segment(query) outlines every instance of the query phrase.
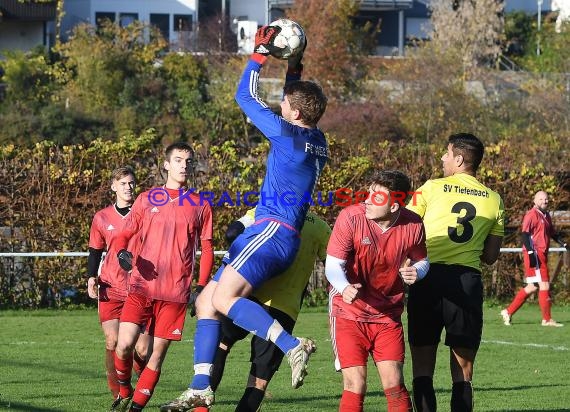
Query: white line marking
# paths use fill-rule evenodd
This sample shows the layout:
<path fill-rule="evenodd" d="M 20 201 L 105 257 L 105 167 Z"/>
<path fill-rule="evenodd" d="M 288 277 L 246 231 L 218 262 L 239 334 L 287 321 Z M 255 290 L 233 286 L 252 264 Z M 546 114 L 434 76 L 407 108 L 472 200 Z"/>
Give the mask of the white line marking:
<path fill-rule="evenodd" d="M 556 351 L 566 351 L 570 350 L 570 349 L 564 346 L 555 346 L 542 344 L 530 343 L 519 343 L 506 341 L 492 340 L 482 340 L 481 343 L 486 343 L 502 345 L 519 346 L 528 347 L 541 348 L 552 349 Z"/>

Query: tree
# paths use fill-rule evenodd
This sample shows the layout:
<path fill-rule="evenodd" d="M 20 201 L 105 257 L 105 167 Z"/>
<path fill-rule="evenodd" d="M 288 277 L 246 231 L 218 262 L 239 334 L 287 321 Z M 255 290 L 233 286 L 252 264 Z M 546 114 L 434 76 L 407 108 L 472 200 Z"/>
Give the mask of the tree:
<path fill-rule="evenodd" d="M 500 0 L 433 0 L 430 7 L 432 11 L 431 19 L 433 30 L 431 37 L 433 45 L 437 50 L 456 53 L 461 59 L 465 75 L 481 64 L 496 60 L 501 52 L 504 25 L 503 16 L 504 3 Z"/>

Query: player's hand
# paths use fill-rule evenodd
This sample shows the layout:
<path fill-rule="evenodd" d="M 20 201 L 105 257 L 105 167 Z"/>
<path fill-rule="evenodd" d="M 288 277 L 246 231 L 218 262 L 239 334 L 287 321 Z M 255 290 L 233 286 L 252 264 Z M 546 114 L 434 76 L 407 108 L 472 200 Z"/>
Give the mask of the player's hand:
<path fill-rule="evenodd" d="M 273 45 L 273 41 L 277 35 L 281 30 L 281 28 L 276 26 L 261 26 L 257 31 L 255 37 L 255 42 L 254 53 L 260 54 L 264 56 L 268 56 L 274 51 L 279 50 Z"/>
<path fill-rule="evenodd" d="M 89 277 L 88 280 L 87 284 L 87 288 L 88 296 L 93 299 L 97 299 L 98 297 L 98 281 L 96 277 Z"/>
<path fill-rule="evenodd" d="M 288 68 L 299 71 L 303 69 L 302 61 L 307 45 L 307 39 L 305 35 L 305 39 L 303 47 L 301 51 L 294 55 L 288 58 Z"/>
<path fill-rule="evenodd" d="M 194 317 L 196 314 L 196 301 L 198 297 L 198 295 L 203 291 L 204 287 L 205 286 L 197 285 L 190 295 L 189 305 L 191 310 L 190 311 L 191 317 Z"/>
<path fill-rule="evenodd" d="M 401 267 L 399 270 L 400 275 L 404 283 L 408 285 L 412 285 L 413 284 L 418 280 L 417 271 L 416 267 L 412 266 L 404 266 L 406 267 Z"/>
<path fill-rule="evenodd" d="M 358 283 L 359 284 L 350 284 L 346 286 L 342 292 L 342 297 L 344 302 L 350 304 L 354 303 L 353 302 L 356 298 L 358 294 L 358 290 L 362 287 L 362 285 Z"/>
<path fill-rule="evenodd" d="M 133 256 L 132 253 L 125 249 L 123 249 L 118 252 L 117 257 L 121 268 L 128 272 L 132 270 L 132 260 Z"/>
<path fill-rule="evenodd" d="M 536 253 L 535 255 L 534 251 L 529 251 L 528 254 L 530 267 L 533 268 L 537 267 L 538 266 L 537 264 Z"/>

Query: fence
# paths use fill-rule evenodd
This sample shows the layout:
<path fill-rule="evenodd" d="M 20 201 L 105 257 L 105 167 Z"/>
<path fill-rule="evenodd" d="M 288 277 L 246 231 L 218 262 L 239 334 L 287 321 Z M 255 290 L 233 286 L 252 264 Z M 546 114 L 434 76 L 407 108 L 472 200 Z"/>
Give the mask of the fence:
<path fill-rule="evenodd" d="M 85 291 L 85 272 L 86 262 L 78 261 L 77 257 L 88 257 L 88 252 L 0 252 L 0 307 L 57 307 L 69 304 L 89 304 Z M 497 264 L 484 269 L 484 284 L 486 296 L 501 299 L 511 295 L 524 278 L 520 256 L 521 248 L 506 248 L 501 248 L 501 256 Z M 552 247 L 549 252 L 558 255 L 548 263 L 551 270 L 551 280 L 563 300 L 570 298 L 569 276 L 568 269 L 570 258 L 570 254 L 563 247 Z M 324 274 L 324 264 L 317 262 L 308 283 L 305 304 L 311 306 L 324 304 L 327 300 L 326 288 L 327 284 Z M 218 258 L 224 255 L 227 251 L 220 250 L 213 252 Z"/>

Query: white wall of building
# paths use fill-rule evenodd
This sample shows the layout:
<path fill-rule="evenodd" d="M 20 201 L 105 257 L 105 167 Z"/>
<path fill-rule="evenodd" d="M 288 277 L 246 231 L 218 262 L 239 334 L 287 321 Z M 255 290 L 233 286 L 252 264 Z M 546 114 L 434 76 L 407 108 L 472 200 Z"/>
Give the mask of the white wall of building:
<path fill-rule="evenodd" d="M 5 50 L 20 50 L 27 51 L 44 44 L 44 22 L 38 22 L 8 21 L 3 21 L 0 25 L 0 51 Z"/>
<path fill-rule="evenodd" d="M 92 24 L 96 24 L 95 13 L 114 13 L 116 22 L 120 22 L 120 15 L 126 13 L 133 13 L 138 15 L 138 20 L 149 23 L 151 14 L 170 14 L 169 33 L 170 43 L 175 44 L 178 40 L 178 32 L 174 28 L 174 15 L 192 15 L 192 20 L 193 30 L 195 29 L 198 15 L 198 0 L 67 0 L 64 2 L 65 14 L 62 28 L 64 33 L 68 32 L 77 24 L 81 22 Z"/>

